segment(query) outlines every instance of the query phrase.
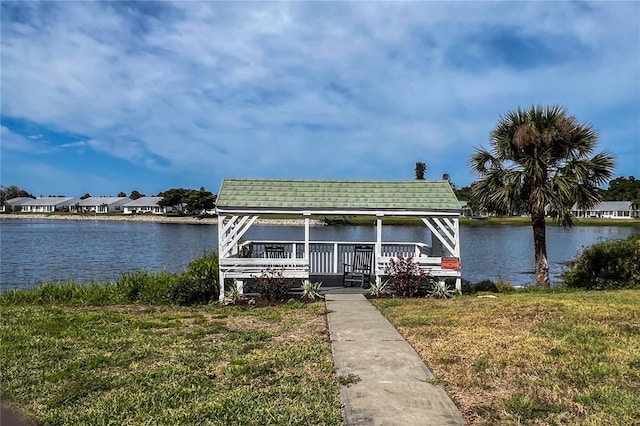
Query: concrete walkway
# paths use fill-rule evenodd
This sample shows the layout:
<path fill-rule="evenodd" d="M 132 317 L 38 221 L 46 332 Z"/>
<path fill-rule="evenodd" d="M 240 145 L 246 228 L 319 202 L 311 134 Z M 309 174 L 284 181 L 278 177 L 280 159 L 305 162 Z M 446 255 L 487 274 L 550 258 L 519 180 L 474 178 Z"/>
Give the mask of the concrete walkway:
<path fill-rule="evenodd" d="M 341 388 L 341 397 L 344 408 L 345 421 L 347 425 L 421 425 L 462 425 L 466 424 L 461 414 L 441 386 L 436 386 L 425 381 L 435 378 L 417 354 L 398 332 L 362 294 L 326 294 L 327 315 L 334 360 L 338 376 L 347 377 L 352 374 L 361 380 L 356 383 Z"/>

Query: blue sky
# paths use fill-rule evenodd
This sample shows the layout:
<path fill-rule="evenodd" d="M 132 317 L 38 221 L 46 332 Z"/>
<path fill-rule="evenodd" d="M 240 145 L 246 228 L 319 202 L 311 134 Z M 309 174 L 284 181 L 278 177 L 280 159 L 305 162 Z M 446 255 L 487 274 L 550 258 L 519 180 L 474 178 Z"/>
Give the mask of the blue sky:
<path fill-rule="evenodd" d="M 600 148 L 617 156 L 616 176 L 640 175 L 640 3 L 636 2 L 181 2 L 1 2 L 1 184 L 19 186 L 36 195 L 109 195 L 136 190 L 151 195 L 172 187 L 219 189 L 223 177 L 363 179 L 412 179 L 416 161 L 427 163 L 427 178 L 439 179 L 446 172 L 459 187 L 474 181 L 467 161 L 475 147 L 488 146 L 489 134 L 502 113 L 534 104 L 560 104 L 581 121 L 591 123 L 600 134 Z"/>

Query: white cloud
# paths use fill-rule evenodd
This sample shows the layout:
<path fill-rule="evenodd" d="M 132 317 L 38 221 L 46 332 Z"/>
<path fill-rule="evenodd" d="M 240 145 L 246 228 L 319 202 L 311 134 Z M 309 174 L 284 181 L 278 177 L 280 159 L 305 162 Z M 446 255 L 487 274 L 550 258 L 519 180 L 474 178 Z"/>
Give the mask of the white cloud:
<path fill-rule="evenodd" d="M 0 126 L 0 139 L 2 143 L 2 150 L 23 152 L 28 153 L 40 153 L 45 151 L 31 138 L 25 137 L 13 132 L 8 128 L 4 126 Z"/>
<path fill-rule="evenodd" d="M 88 137 L 86 147 L 153 168 L 169 168 L 178 173 L 193 169 L 225 175 L 282 176 L 315 174 L 349 178 L 348 173 L 367 173 L 366 177 L 396 176 L 388 168 L 410 165 L 419 160 L 438 161 L 438 156 L 453 152 L 465 158 L 456 174 L 466 173 L 466 158 L 474 146 L 486 143 L 488 134 L 501 112 L 535 103 L 562 103 L 581 119 L 606 127 L 598 118 L 606 111 L 624 104 L 635 105 L 640 86 L 638 3 L 471 3 L 467 2 L 355 3 L 228 3 L 212 2 L 132 3 L 65 2 L 10 4 L 22 13 L 4 13 L 2 25 L 2 114 Z M 515 67 L 494 55 L 510 53 L 489 37 L 497 28 L 527 42 L 530 38 L 554 49 L 554 58 L 542 54 L 531 67 Z M 7 144 L 27 146 L 10 134 Z M 461 61 L 476 60 L 461 67 L 451 61 L 454 56 Z M 310 161 L 318 165 L 316 170 L 309 170 Z M 363 163 L 373 166 L 357 169 Z"/>

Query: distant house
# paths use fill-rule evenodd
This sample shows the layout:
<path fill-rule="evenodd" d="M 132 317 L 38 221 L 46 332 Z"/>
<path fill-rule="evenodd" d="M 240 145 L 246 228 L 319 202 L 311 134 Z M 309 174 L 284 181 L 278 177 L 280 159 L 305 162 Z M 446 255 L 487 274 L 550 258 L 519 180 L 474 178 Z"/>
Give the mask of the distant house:
<path fill-rule="evenodd" d="M 130 199 L 126 197 L 91 197 L 81 200 L 71 207 L 71 210 L 78 213 L 98 213 L 102 214 L 109 213 L 121 213 L 123 210 L 123 205 L 130 201 Z"/>
<path fill-rule="evenodd" d="M 63 210 L 64 209 L 69 209 L 73 205 L 79 201 L 79 199 L 71 197 L 39 197 L 41 198 L 31 199 L 21 204 L 22 212 L 35 213 L 50 213 Z"/>
<path fill-rule="evenodd" d="M 173 207 L 165 207 L 158 205 L 163 198 L 164 197 L 142 197 L 135 200 L 131 200 L 123 205 L 123 213 L 126 214 L 162 214 L 170 212 L 174 210 Z"/>
<path fill-rule="evenodd" d="M 10 211 L 10 212 L 21 211 L 21 205 L 28 201 L 33 200 L 33 198 L 27 197 L 19 197 L 13 198 L 5 201 L 5 202 L 1 207 L 0 205 L 1 212 Z"/>
<path fill-rule="evenodd" d="M 574 204 L 571 210 L 573 214 L 576 218 L 598 218 L 621 219 L 625 219 L 640 218 L 640 210 L 637 205 L 630 201 L 606 201 L 600 203 L 594 207 L 586 210 L 582 209 L 578 209 L 577 204 Z"/>
<path fill-rule="evenodd" d="M 459 201 L 461 208 L 461 215 L 464 217 L 472 217 L 473 215 L 473 210 L 469 206 L 467 201 Z"/>

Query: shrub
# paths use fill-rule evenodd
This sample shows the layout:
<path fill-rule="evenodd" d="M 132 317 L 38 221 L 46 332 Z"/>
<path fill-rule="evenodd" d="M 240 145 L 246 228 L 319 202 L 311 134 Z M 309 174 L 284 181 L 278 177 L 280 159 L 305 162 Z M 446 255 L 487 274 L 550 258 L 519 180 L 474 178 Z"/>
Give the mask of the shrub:
<path fill-rule="evenodd" d="M 176 276 L 168 272 L 153 273 L 146 271 L 124 272 L 115 281 L 104 283 L 88 283 L 84 284 L 72 282 L 62 283 L 44 283 L 34 288 L 9 290 L 5 291 L 0 299 L 1 303 L 14 305 L 35 303 L 40 304 L 54 304 L 87 305 L 97 306 L 104 305 L 141 302 L 151 304 L 161 304 L 169 302 L 169 293 L 176 280 Z"/>
<path fill-rule="evenodd" d="M 193 260 L 186 266 L 184 274 L 178 278 L 170 292 L 170 299 L 172 303 L 183 304 L 204 304 L 218 299 L 220 293 L 218 278 L 219 273 L 218 264 L 218 252 L 209 252 L 200 257 Z"/>
<path fill-rule="evenodd" d="M 69 304 L 78 305 L 87 304 L 87 299 L 97 297 L 91 293 L 100 293 L 100 287 L 95 285 L 84 285 L 71 282 L 60 282 L 56 283 L 43 283 L 34 288 L 20 289 L 8 289 L 1 293 L 0 302 L 5 305 L 42 304 Z"/>
<path fill-rule="evenodd" d="M 214 251 L 205 253 L 204 255 L 191 261 L 187 266 L 185 270 L 185 274 L 193 278 L 210 283 L 215 283 L 217 286 L 219 273 L 219 261 L 217 252 Z"/>
<path fill-rule="evenodd" d="M 171 303 L 182 305 L 188 305 L 207 304 L 215 300 L 217 300 L 219 293 L 216 289 L 218 285 L 212 285 L 212 283 L 201 280 L 187 274 L 182 274 L 176 281 L 169 292 L 169 299 Z"/>
<path fill-rule="evenodd" d="M 293 284 L 293 280 L 289 278 L 285 278 L 282 270 L 265 269 L 259 277 L 256 278 L 256 288 L 261 297 L 271 302 L 282 300 L 286 298 L 289 290 Z"/>
<path fill-rule="evenodd" d="M 640 288 L 640 235 L 634 235 L 624 240 L 609 241 L 596 243 L 585 249 L 570 263 L 568 270 L 563 273 L 561 277 L 568 287 L 588 289 L 600 289 Z"/>
<path fill-rule="evenodd" d="M 463 278 L 461 284 L 461 291 L 463 295 L 468 294 L 472 294 L 476 292 L 475 288 L 470 280 L 466 279 Z"/>
<path fill-rule="evenodd" d="M 390 289 L 396 293 L 396 295 L 403 297 L 414 297 L 427 294 L 424 287 L 429 278 L 419 267 L 418 263 L 414 262 L 412 255 L 405 258 L 402 254 L 398 254 L 397 259 L 391 258 L 389 266 L 385 268 L 385 275 L 389 275 Z"/>
<path fill-rule="evenodd" d="M 146 271 L 125 272 L 113 281 L 105 283 L 45 283 L 30 289 L 5 290 L 0 297 L 0 303 L 12 305 L 34 303 L 45 304 L 102 305 L 140 302 L 150 304 L 160 304 L 171 303 L 184 305 L 208 303 L 217 299 L 219 295 L 218 272 L 218 253 L 210 252 L 190 262 L 187 266 L 184 273 L 179 275 L 168 272 L 153 273 Z"/>
<path fill-rule="evenodd" d="M 508 293 L 516 291 L 512 284 L 508 281 L 502 279 L 498 279 L 495 283 L 495 285 L 497 292 L 502 293 Z"/>
<path fill-rule="evenodd" d="M 176 276 L 168 272 L 153 273 L 146 271 L 124 272 L 115 281 L 111 297 L 108 296 L 109 290 L 108 284 L 103 288 L 104 298 L 113 301 L 113 299 L 123 298 L 122 302 L 129 302 L 131 303 L 140 302 L 152 304 L 163 304 L 169 301 L 168 297 L 170 289 L 173 287 L 176 280 Z"/>
<path fill-rule="evenodd" d="M 499 291 L 498 290 L 494 281 L 486 279 L 488 280 L 483 280 L 479 282 L 474 285 L 475 292 L 481 292 L 481 291 L 497 293 Z"/>

